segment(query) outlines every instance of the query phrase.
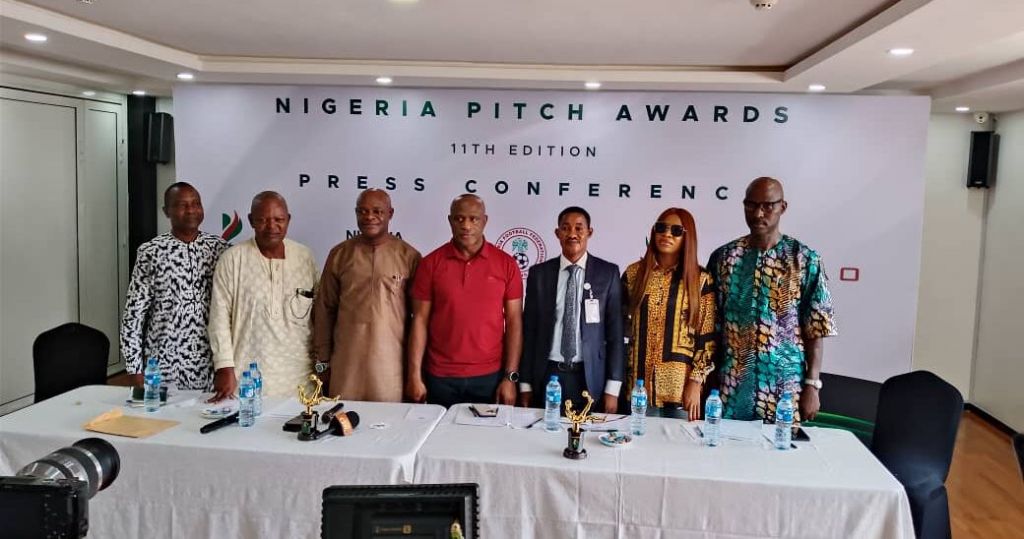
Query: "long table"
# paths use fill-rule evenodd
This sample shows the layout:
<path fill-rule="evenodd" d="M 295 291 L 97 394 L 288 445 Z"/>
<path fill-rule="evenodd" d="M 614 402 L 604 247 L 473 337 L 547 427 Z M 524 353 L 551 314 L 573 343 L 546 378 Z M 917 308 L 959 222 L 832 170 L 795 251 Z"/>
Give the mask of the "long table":
<path fill-rule="evenodd" d="M 561 455 L 566 443 L 565 432 L 549 433 L 538 427 L 528 429 L 470 426 L 454 422 L 464 405 L 451 408 L 418 452 L 415 469 L 416 483 L 476 482 L 480 484 L 481 535 L 486 538 L 687 538 L 691 537 L 898 538 L 914 536 L 908 501 L 903 487 L 851 433 L 830 429 L 808 429 L 812 440 L 791 451 L 775 451 L 767 440 L 756 442 L 723 441 L 721 446 L 710 449 L 683 431 L 683 420 L 648 418 L 648 433 L 623 449 L 601 446 L 594 431 L 585 435 L 586 460 L 568 460 Z"/>
<path fill-rule="evenodd" d="M 210 538 L 274 537 L 320 537 L 322 489 L 335 484 L 391 484 L 412 482 L 415 454 L 445 412 L 440 406 L 345 401 L 345 409 L 359 412 L 361 424 L 349 437 L 328 437 L 312 442 L 297 442 L 295 433 L 282 432 L 283 417 L 260 417 L 253 428 L 232 426 L 201 436 L 198 429 L 211 420 L 199 416 L 203 404 L 168 406 L 153 414 L 131 409 L 125 413 L 181 421 L 178 425 L 148 438 L 134 439 L 96 434 L 82 430 L 82 425 L 101 413 L 124 405 L 128 388 L 108 386 L 86 386 L 0 418 L 0 475 L 10 475 L 25 465 L 84 437 L 97 436 L 112 442 L 121 456 L 121 473 L 112 485 L 90 500 L 90 537 L 105 538 L 167 537 Z M 284 399 L 265 399 L 264 413 L 281 407 Z"/>
<path fill-rule="evenodd" d="M 90 501 L 90 537 L 319 537 L 321 492 L 328 485 L 473 482 L 480 483 L 481 532 L 483 538 L 573 538 L 804 537 L 808 538 L 913 537 L 909 505 L 903 488 L 857 439 L 845 431 L 810 428 L 811 441 L 787 452 L 773 451 L 766 440 L 760 443 L 724 441 L 720 447 L 706 448 L 683 431 L 683 420 L 648 418 L 648 433 L 625 449 L 600 446 L 595 432 L 587 433 L 584 444 L 590 458 L 576 462 L 562 457 L 566 433 L 547 433 L 541 428 L 487 427 L 456 424 L 456 416 L 466 412 L 464 404 L 448 410 L 430 405 L 346 402 L 346 409 L 360 412 L 361 424 L 350 437 L 301 442 L 280 429 L 285 417 L 269 417 L 269 413 L 287 406 L 282 399 L 266 399 L 265 414 L 253 428 L 228 427 L 207 435 L 199 435 L 201 405 L 165 407 L 151 417 L 178 420 L 181 424 L 146 439 L 98 435 L 114 444 L 122 458 L 121 474 L 113 485 Z M 49 452 L 95 434 L 82 430 L 83 423 L 103 412 L 124 405 L 127 388 L 90 385 L 0 418 L 0 475 L 8 475 Z M 509 424 L 524 426 L 542 411 L 518 409 Z"/>

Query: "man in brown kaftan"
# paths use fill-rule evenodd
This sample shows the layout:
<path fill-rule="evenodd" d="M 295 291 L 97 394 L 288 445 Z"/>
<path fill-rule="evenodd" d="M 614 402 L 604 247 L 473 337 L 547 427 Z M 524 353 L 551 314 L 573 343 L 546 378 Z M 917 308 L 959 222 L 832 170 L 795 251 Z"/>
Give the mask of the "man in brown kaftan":
<path fill-rule="evenodd" d="M 335 246 L 328 255 L 314 303 L 314 328 L 313 345 L 317 360 L 316 369 L 329 387 L 329 395 L 339 395 L 346 400 L 387 401 L 401 402 L 403 387 L 403 354 L 408 316 L 407 287 L 421 257 L 417 251 L 404 241 L 390 234 L 389 223 L 394 213 L 388 193 L 378 189 L 369 189 L 359 196 L 355 210 L 360 234 Z"/>

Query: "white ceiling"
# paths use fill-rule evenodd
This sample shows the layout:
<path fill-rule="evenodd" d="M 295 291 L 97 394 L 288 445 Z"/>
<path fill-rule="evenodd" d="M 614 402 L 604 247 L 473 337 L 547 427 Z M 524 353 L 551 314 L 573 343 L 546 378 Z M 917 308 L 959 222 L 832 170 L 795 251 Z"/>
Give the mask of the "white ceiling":
<path fill-rule="evenodd" d="M 1024 0 L 780 0 L 771 11 L 756 11 L 747 0 L 419 0 L 275 0 L 28 0 L 0 0 L 0 74 L 41 78 L 83 88 L 123 93 L 138 88 L 167 96 L 178 72 L 195 72 L 197 82 L 371 85 L 377 75 L 393 76 L 396 85 L 415 86 L 580 89 L 584 80 L 600 80 L 604 90 L 676 90 L 804 92 L 810 83 L 824 83 L 832 93 L 919 93 L 933 95 L 936 112 L 962 105 L 994 112 L 1024 109 Z M 914 47 L 915 55 L 897 59 L 885 53 L 892 47 Z M 22 37 L 28 32 L 42 32 L 50 38 L 45 44 L 31 44 Z"/>

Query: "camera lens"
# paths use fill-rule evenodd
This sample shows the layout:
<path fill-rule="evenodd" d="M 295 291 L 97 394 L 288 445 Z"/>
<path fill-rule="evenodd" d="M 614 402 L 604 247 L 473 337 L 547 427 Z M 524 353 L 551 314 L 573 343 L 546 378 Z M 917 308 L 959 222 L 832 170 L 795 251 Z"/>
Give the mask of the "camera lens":
<path fill-rule="evenodd" d="M 120 461 L 117 451 L 109 442 L 99 438 L 88 438 L 79 441 L 68 447 L 62 448 L 22 468 L 17 474 L 18 476 L 57 480 L 62 479 L 76 479 L 86 483 L 89 498 L 112 483 L 119 473 Z"/>

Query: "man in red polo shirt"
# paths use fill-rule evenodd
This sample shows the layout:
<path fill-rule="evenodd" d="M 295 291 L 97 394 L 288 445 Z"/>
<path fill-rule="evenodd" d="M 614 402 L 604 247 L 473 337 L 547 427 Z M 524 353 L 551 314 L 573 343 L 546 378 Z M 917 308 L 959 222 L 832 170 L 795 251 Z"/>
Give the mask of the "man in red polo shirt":
<path fill-rule="evenodd" d="M 495 402 L 513 405 L 516 399 L 516 386 L 522 342 L 522 309 L 523 287 L 521 273 L 513 258 L 483 238 L 487 217 L 484 202 L 478 196 L 467 194 L 458 197 L 452 202 L 448 219 L 452 232 L 452 241 L 441 246 L 422 259 L 417 269 L 411 290 L 413 316 L 407 352 L 408 370 L 406 397 L 413 402 L 426 402 L 448 406 L 463 402 Z"/>

